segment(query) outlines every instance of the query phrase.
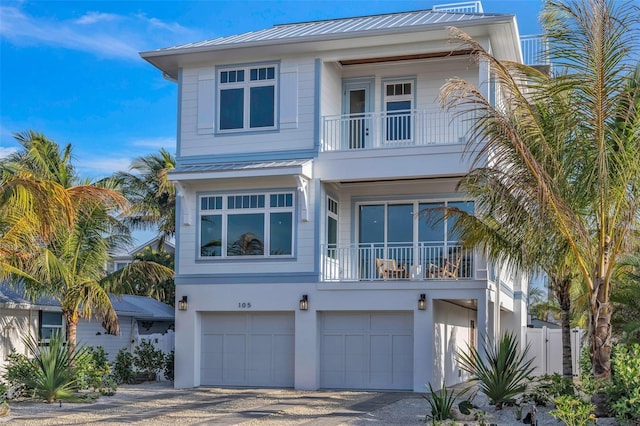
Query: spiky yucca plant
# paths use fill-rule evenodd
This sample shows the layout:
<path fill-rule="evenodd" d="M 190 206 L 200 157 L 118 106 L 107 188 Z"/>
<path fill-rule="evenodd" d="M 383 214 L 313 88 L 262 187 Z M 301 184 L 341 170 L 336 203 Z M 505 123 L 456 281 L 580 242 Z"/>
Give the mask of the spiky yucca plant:
<path fill-rule="evenodd" d="M 532 365 L 533 359 L 527 360 L 528 346 L 521 352 L 518 348 L 517 338 L 511 333 L 504 333 L 497 343 L 493 344 L 483 337 L 483 349 L 486 355 L 484 360 L 476 347 L 467 346 L 468 352 L 460 352 L 457 357 L 461 369 L 473 375 L 471 381 L 478 381 L 479 389 L 496 405 L 496 409 L 502 409 L 504 402 L 517 395 L 525 392 L 532 373 L 534 369 Z"/>
<path fill-rule="evenodd" d="M 78 348 L 71 352 L 65 347 L 63 337 L 58 333 L 53 333 L 47 345 L 41 345 L 31 334 L 23 340 L 26 346 L 33 356 L 33 363 L 36 370 L 35 378 L 30 378 L 26 384 L 34 389 L 37 396 L 42 398 L 48 403 L 52 403 L 59 399 L 70 398 L 76 381 L 74 364 L 87 354 L 84 347 Z"/>

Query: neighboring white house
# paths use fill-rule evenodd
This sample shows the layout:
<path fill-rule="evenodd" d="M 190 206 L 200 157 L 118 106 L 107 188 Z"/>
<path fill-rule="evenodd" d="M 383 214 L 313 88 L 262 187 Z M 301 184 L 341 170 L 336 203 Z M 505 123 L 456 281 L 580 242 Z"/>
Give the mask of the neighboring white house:
<path fill-rule="evenodd" d="M 121 269 L 132 263 L 135 257 L 135 255 L 143 253 L 145 249 L 149 248 L 154 251 L 160 251 L 160 237 L 156 237 L 140 245 L 125 253 L 120 253 L 112 255 L 105 268 L 107 272 L 111 273 Z M 169 241 L 164 241 L 162 248 L 162 251 L 169 253 L 175 253 L 175 246 L 173 242 Z"/>
<path fill-rule="evenodd" d="M 454 385 L 465 378 L 456 363 L 456 352 L 507 329 L 521 336 L 526 325 L 526 279 L 464 249 L 446 221 L 432 226 L 418 212 L 445 204 L 473 211 L 473 200 L 456 191 L 456 183 L 470 168 L 469 158 L 463 155 L 468 124 L 442 111 L 436 101 L 444 80 L 455 75 L 473 81 L 489 96 L 496 96 L 487 65 L 474 63 L 467 51 L 449 42 L 448 25 L 463 29 L 503 60 L 524 61 L 515 16 L 483 12 L 475 1 L 467 9 L 458 7 L 280 25 L 262 30 L 146 52 L 140 55 L 178 85 L 177 166 L 170 176 L 179 189 L 176 246 L 176 299 L 186 302 L 176 313 L 176 388 L 204 385 L 321 388 L 425 390 L 425 383 Z"/>
<path fill-rule="evenodd" d="M 111 301 L 117 313 L 121 331 L 119 335 L 108 335 L 97 319 L 79 321 L 77 329 L 77 343 L 87 346 L 103 346 L 112 362 L 121 348 L 131 351 L 144 339 L 151 341 L 156 347 L 167 353 L 174 349 L 174 312 L 173 307 L 148 297 L 128 295 L 115 296 L 111 295 Z M 2 374 L 8 355 L 14 352 L 29 355 L 22 339 L 29 334 L 45 341 L 54 331 L 66 332 L 60 305 L 54 299 L 42 298 L 35 302 L 28 300 L 22 292 L 11 287 L 6 283 L 0 283 L 0 374 Z"/>

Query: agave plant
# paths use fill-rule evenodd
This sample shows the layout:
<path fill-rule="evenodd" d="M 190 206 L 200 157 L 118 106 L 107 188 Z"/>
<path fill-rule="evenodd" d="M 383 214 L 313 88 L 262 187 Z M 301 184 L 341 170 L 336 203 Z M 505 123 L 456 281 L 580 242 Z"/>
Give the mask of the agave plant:
<path fill-rule="evenodd" d="M 33 364 L 36 371 L 35 377 L 28 379 L 26 384 L 35 390 L 35 394 L 43 399 L 48 403 L 52 403 L 59 399 L 69 398 L 72 394 L 76 380 L 74 364 L 87 354 L 84 347 L 78 348 L 71 352 L 65 347 L 63 337 L 58 333 L 53 333 L 47 345 L 41 345 L 31 334 L 23 340 L 26 346 L 33 356 Z"/>
<path fill-rule="evenodd" d="M 458 360 L 461 369 L 473 375 L 471 381 L 477 381 L 480 390 L 496 405 L 496 409 L 502 409 L 504 402 L 513 397 L 526 391 L 528 383 L 531 379 L 531 375 L 534 369 L 532 365 L 533 359 L 527 360 L 528 346 L 521 352 L 518 348 L 518 341 L 512 333 L 505 333 L 496 344 L 492 344 L 484 337 L 483 342 L 483 349 L 486 355 L 484 360 L 476 347 L 467 346 L 468 351 L 459 353 Z"/>

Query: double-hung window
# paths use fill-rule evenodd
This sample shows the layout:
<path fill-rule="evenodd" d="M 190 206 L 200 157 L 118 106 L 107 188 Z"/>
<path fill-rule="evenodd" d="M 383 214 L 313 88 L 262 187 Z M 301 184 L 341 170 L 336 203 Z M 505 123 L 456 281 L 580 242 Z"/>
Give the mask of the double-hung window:
<path fill-rule="evenodd" d="M 276 121 L 277 64 L 228 68 L 218 69 L 218 131 L 223 132 L 230 132 L 248 130 L 263 130 L 274 129 Z"/>
<path fill-rule="evenodd" d="M 414 98 L 412 81 L 395 81 L 384 83 L 384 108 L 386 113 L 385 128 L 386 141 L 391 142 L 399 142 L 412 140 L 412 127 L 411 118 Z"/>
<path fill-rule="evenodd" d="M 266 257 L 293 256 L 294 195 L 291 191 L 274 193 L 234 194 L 207 196 L 200 196 L 200 258 L 220 257 L 225 258 L 235 258 L 245 256 L 261 256 Z"/>
<path fill-rule="evenodd" d="M 39 333 L 41 341 L 48 342 L 52 335 L 55 334 L 61 335 L 63 331 L 63 320 L 62 313 L 60 312 L 40 311 L 39 322 Z"/>

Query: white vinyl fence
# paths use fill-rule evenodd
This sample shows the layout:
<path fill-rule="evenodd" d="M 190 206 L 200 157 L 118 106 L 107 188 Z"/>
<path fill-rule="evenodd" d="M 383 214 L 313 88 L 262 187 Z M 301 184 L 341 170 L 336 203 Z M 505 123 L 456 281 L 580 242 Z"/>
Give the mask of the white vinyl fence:
<path fill-rule="evenodd" d="M 534 374 L 540 376 L 545 374 L 550 375 L 556 373 L 562 374 L 562 329 L 541 328 L 526 328 L 526 342 L 529 346 L 529 356 L 534 359 L 533 366 L 535 367 Z M 574 377 L 580 374 L 579 360 L 582 338 L 585 332 L 578 328 L 573 328 L 571 332 L 572 369 Z"/>

